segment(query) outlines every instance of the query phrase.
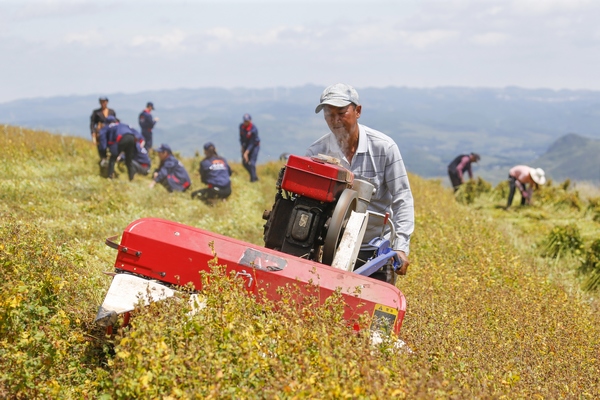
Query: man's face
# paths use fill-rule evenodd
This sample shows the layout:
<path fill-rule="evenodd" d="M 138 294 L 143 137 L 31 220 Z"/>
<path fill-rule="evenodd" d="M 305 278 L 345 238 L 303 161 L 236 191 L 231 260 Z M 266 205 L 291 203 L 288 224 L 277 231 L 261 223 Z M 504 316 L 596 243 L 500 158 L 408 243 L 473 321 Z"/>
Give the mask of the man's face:
<path fill-rule="evenodd" d="M 356 106 L 352 103 L 344 107 L 337 107 L 329 105 L 325 105 L 323 109 L 324 111 L 324 117 L 331 131 L 336 137 L 338 141 L 354 132 L 357 126 L 357 122 L 360 117 L 361 110 L 361 106 Z"/>
<path fill-rule="evenodd" d="M 103 100 L 101 101 L 100 102 L 101 108 L 104 109 L 107 107 L 108 102 L 107 100 Z"/>

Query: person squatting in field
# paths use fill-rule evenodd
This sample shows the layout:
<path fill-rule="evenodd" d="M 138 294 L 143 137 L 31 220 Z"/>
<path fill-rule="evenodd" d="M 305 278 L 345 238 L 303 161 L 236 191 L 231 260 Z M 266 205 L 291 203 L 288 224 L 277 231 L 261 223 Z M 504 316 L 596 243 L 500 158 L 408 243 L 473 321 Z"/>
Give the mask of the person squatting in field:
<path fill-rule="evenodd" d="M 187 190 L 191 185 L 191 181 L 188 172 L 180 161 L 175 158 L 169 145 L 165 144 L 162 144 L 157 150 L 160 161 L 160 166 L 153 172 L 153 180 L 149 185 L 152 189 L 158 182 L 162 185 L 170 192 L 176 191 L 183 192 Z"/>
<path fill-rule="evenodd" d="M 140 133 L 128 125 L 120 123 L 114 116 L 108 116 L 105 120 L 106 125 L 101 129 L 98 135 L 98 143 L 97 147 L 101 160 L 101 165 L 106 162 L 108 149 L 110 152 L 110 157 L 108 161 L 107 177 L 111 179 L 114 178 L 114 173 L 115 165 L 120 154 L 124 154 L 129 180 L 133 180 L 135 173 L 139 171 L 133 164 L 135 159 L 139 159 L 149 164 L 149 157 L 138 156 L 138 151 L 143 143 L 143 138 Z"/>
<path fill-rule="evenodd" d="M 108 108 L 108 101 L 109 101 L 107 97 L 100 97 L 99 102 L 101 107 L 97 109 L 93 110 L 90 119 L 90 127 L 91 137 L 94 144 L 97 144 L 99 132 L 106 123 L 106 119 L 108 116 L 112 116 L 116 118 L 116 112 L 112 109 Z"/>
<path fill-rule="evenodd" d="M 201 182 L 206 184 L 207 187 L 191 193 L 192 200 L 197 197 L 201 200 L 209 204 L 218 199 L 225 199 L 231 195 L 231 183 L 230 178 L 232 171 L 226 160 L 217 154 L 216 149 L 213 143 L 209 142 L 204 145 L 204 150 L 205 158 L 201 161 L 199 170 Z"/>
<path fill-rule="evenodd" d="M 480 160 L 480 156 L 476 153 L 472 153 L 468 154 L 463 154 L 456 157 L 448 166 L 448 173 L 450 180 L 455 192 L 459 189 L 460 185 L 464 184 L 464 173 L 467 172 L 471 180 L 473 179 L 473 175 L 472 171 L 471 164 Z"/>
<path fill-rule="evenodd" d="M 533 192 L 534 188 L 538 188 L 546 183 L 545 172 L 540 168 L 534 168 L 523 165 L 517 165 L 510 169 L 508 179 L 509 177 L 509 193 L 507 205 L 505 209 L 507 209 L 511 206 L 516 189 L 517 187 L 521 193 L 521 205 L 531 204 Z"/>
<path fill-rule="evenodd" d="M 258 154 L 260 147 L 260 141 L 257 128 L 253 123 L 250 114 L 244 114 L 243 121 L 239 126 L 239 130 L 242 158 L 242 163 L 244 167 L 248 172 L 250 176 L 250 182 L 255 182 L 259 180 L 256 173 L 256 165 Z"/>
<path fill-rule="evenodd" d="M 404 264 L 396 273 L 404 276 L 410 263 L 408 258 L 410 237 L 414 229 L 414 214 L 413 199 L 406 170 L 397 144 L 385 134 L 358 123 L 362 109 L 358 94 L 354 88 L 346 84 L 336 84 L 324 89 L 314 113 L 324 112 L 324 118 L 329 128 L 330 132 L 313 143 L 306 152 L 307 157 L 322 154 L 340 159 L 341 165 L 353 172 L 356 179 L 362 179 L 374 185 L 375 190 L 367 210 L 385 215 L 388 211 L 396 233 L 396 238 L 389 238 L 392 247 Z M 380 236 L 382 227 L 369 221 L 355 268 L 362 266 L 373 255 L 374 249 L 367 244 L 372 239 Z M 391 283 L 395 282 L 395 275 L 389 265 L 374 273 L 371 277 Z"/>

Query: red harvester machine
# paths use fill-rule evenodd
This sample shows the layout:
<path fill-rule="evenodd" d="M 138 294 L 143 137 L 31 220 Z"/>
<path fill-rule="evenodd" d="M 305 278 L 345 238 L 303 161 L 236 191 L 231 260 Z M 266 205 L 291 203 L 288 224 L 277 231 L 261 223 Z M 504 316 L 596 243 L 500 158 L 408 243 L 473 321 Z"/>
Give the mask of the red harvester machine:
<path fill-rule="evenodd" d="M 139 295 L 151 294 L 151 299 L 156 301 L 172 295 L 178 286 L 191 282 L 197 290 L 201 290 L 200 271 L 209 271 L 208 261 L 213 259 L 213 248 L 221 265 L 226 265 L 228 273 L 233 271 L 236 278 L 243 279 L 250 294 L 264 288 L 268 300 L 278 302 L 277 288 L 287 285 L 318 285 L 322 300 L 339 288 L 347 305 L 344 317 L 358 329 L 357 321 L 360 314 L 367 313 L 386 323 L 389 330 L 399 333 L 406 308 L 405 297 L 394 285 L 366 277 L 385 263 L 398 261 L 383 233 L 390 230 L 387 217 L 365 211 L 374 187 L 368 183 L 354 178 L 353 174 L 336 163 L 337 160 L 322 156 L 310 158 L 291 155 L 280 174 L 273 209 L 263 214 L 265 248 L 200 229 L 170 221 L 153 218 L 145 218 L 134 221 L 124 231 L 119 245 L 115 241 L 116 237 L 107 239 L 106 244 L 118 250 L 113 281 L 96 318 L 98 324 L 109 328 L 115 323 L 119 314 L 128 314 L 139 300 Z M 372 243 L 378 252 L 365 266 L 353 272 L 357 254 L 368 222 L 381 221 L 382 237 Z"/>

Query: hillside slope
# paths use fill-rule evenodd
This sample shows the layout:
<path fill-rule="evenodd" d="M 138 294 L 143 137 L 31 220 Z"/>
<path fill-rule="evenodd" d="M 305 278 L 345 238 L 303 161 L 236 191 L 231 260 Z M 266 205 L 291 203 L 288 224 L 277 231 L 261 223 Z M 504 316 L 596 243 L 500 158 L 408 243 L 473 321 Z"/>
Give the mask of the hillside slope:
<path fill-rule="evenodd" d="M 600 394 L 600 319 L 594 305 L 575 291 L 556 285 L 539 265 L 498 228 L 495 214 L 460 205 L 439 183 L 411 176 L 416 206 L 417 224 L 411 247 L 412 262 L 408 275 L 397 282 L 409 301 L 401 336 L 414 353 L 396 352 L 389 342 L 374 349 L 338 321 L 335 305 L 312 313 L 289 301 L 278 311 L 238 294 L 237 288 L 215 278 L 216 289 L 206 293 L 210 312 L 190 319 L 176 302 L 157 305 L 138 311 L 131 329 L 107 339 L 91 324 L 110 279 L 101 272 L 110 271 L 116 254 L 104 245 L 104 238 L 120 233 L 134 219 L 152 216 L 177 221 L 261 245 L 262 211 L 272 205 L 275 179 L 281 163 L 260 165 L 261 182 L 250 185 L 242 168 L 234 163 L 232 199 L 213 208 L 190 200 L 189 195 L 148 188 L 148 178 L 106 180 L 98 177 L 95 148 L 86 140 L 4 126 L 0 128 L 0 273 L 0 397 L 27 398 L 485 398 L 507 396 L 511 398 L 597 398 Z M 198 158 L 183 160 L 189 171 L 197 169 Z"/>
<path fill-rule="evenodd" d="M 531 164 L 545 169 L 546 173 L 552 178 L 556 180 L 561 180 L 570 179 L 576 181 L 586 181 L 600 184 L 600 140 L 596 140 L 576 134 L 572 133 L 561 137 L 552 144 L 544 154 Z"/>

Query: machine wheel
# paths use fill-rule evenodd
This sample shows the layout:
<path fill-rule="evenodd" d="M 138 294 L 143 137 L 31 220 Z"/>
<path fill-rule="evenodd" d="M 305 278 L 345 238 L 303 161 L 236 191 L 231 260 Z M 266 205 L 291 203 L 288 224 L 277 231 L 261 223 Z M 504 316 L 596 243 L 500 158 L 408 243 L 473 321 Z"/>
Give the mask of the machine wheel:
<path fill-rule="evenodd" d="M 338 246 L 343 234 L 343 231 L 351 215 L 352 211 L 356 210 L 358 196 L 356 191 L 349 189 L 345 189 L 341 195 L 334 210 L 327 232 L 323 247 L 322 264 L 331 265 L 334 259 Z"/>

